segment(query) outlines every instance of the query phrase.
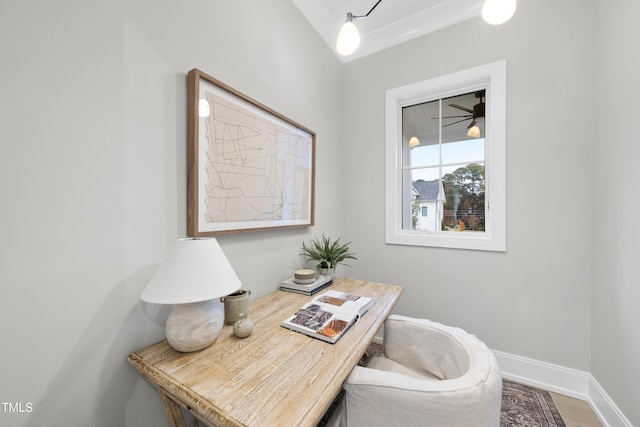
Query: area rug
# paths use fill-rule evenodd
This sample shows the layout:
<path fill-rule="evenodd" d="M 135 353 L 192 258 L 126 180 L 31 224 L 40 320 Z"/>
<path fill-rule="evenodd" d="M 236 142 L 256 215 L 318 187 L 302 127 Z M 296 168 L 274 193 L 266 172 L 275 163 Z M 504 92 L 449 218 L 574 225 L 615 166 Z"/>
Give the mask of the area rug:
<path fill-rule="evenodd" d="M 558 409 L 550 394 L 544 390 L 503 379 L 502 403 L 501 412 L 500 427 L 566 427 Z M 317 427 L 324 427 L 335 409 L 344 396 L 344 391 L 341 391 Z M 377 344 L 372 344 L 364 358 L 382 351 L 382 347 Z M 442 426 L 446 427 L 456 427 L 454 426 Z"/>
<path fill-rule="evenodd" d="M 518 383 L 507 380 L 503 380 L 503 385 L 501 415 L 500 427 L 566 427 L 558 409 L 550 394 L 546 391 Z"/>

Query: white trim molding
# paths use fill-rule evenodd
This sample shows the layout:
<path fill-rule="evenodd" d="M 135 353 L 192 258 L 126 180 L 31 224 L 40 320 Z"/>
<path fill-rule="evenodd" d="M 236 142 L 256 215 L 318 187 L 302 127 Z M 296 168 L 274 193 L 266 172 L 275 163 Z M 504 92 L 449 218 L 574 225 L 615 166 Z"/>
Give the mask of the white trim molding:
<path fill-rule="evenodd" d="M 609 427 L 633 427 L 623 414 L 590 373 L 560 366 L 502 352 L 493 350 L 504 378 L 543 389 L 583 400 L 588 402 L 604 426 Z"/>

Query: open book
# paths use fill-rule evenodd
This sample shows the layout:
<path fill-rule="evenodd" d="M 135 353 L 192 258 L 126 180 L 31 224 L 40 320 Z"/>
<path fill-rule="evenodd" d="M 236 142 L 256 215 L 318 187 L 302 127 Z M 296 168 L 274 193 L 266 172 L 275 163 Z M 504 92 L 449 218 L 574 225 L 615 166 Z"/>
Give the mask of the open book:
<path fill-rule="evenodd" d="M 346 331 L 356 321 L 374 305 L 374 299 L 367 297 L 349 294 L 333 290 L 329 290 L 311 300 L 283 322 L 282 326 L 334 344 Z"/>

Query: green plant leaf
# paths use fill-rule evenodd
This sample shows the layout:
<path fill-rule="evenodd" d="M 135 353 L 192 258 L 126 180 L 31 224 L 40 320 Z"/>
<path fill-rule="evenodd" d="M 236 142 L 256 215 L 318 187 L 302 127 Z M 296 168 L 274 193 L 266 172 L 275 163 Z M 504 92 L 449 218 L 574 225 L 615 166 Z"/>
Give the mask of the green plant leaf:
<path fill-rule="evenodd" d="M 322 233 L 322 238 L 314 238 L 308 246 L 303 242 L 301 255 L 307 258 L 307 260 L 313 260 L 317 262 L 320 268 L 331 268 L 335 267 L 346 259 L 358 259 L 349 250 L 349 246 L 351 242 L 346 243 L 342 243 L 340 238 L 333 240 Z"/>

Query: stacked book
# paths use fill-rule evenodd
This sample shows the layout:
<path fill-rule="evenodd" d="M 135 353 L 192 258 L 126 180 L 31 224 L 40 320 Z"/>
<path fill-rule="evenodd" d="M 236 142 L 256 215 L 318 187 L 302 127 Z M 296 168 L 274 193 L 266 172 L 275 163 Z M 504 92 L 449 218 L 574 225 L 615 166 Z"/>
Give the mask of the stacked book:
<path fill-rule="evenodd" d="M 299 280 L 294 277 L 286 280 L 281 283 L 280 290 L 308 295 L 312 295 L 329 286 L 332 284 L 332 277 L 319 275 L 311 280 Z"/>

